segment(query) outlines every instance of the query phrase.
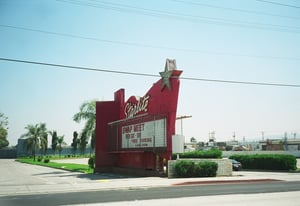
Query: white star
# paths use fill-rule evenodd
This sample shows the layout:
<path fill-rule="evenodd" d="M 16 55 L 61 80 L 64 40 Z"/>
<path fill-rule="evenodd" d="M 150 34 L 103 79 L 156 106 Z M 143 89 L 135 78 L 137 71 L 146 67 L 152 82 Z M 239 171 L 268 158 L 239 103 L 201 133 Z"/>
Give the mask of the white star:
<path fill-rule="evenodd" d="M 163 89 L 166 85 L 168 89 L 171 90 L 170 82 L 170 78 L 172 73 L 172 70 L 167 71 L 161 72 L 160 71 L 160 75 L 162 78 L 161 90 L 163 90 Z"/>
<path fill-rule="evenodd" d="M 172 77 L 173 70 L 176 70 L 176 62 L 175 58 L 174 60 L 167 59 L 166 61 L 165 70 L 164 72 L 160 72 L 160 75 L 162 78 L 161 90 L 163 90 L 163 89 L 166 85 L 168 89 L 171 90 L 170 79 L 171 75 Z"/>

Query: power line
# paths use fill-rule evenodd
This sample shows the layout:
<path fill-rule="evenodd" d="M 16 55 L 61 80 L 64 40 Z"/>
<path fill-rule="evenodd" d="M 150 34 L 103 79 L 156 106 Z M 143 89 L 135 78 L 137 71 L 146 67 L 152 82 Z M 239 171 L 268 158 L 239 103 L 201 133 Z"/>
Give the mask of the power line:
<path fill-rule="evenodd" d="M 288 87 L 300 87 L 300 85 L 292 84 L 288 84 L 272 83 L 258 82 L 240 81 L 228 80 L 210 79 L 196 78 L 184 77 L 180 78 L 182 79 L 189 80 L 202 81 L 211 82 L 222 83 L 239 84 L 252 85 L 267 86 L 271 86 Z"/>
<path fill-rule="evenodd" d="M 56 64 L 52 63 L 42 62 L 23 60 L 18 59 L 2 58 L 0 56 L 0 61 L 14 62 L 19 63 L 31 64 L 44 66 L 57 67 L 68 69 L 79 70 L 98 72 L 103 72 L 120 74 L 127 75 L 141 76 L 154 77 L 160 77 L 160 75 L 149 74 L 145 73 L 133 72 L 121 71 L 117 70 L 101 69 L 88 67 L 76 66 L 60 64 Z M 285 84 L 275 83 L 257 82 L 237 81 L 229 80 L 209 79 L 201 78 L 181 77 L 179 78 L 185 80 L 202 81 L 216 83 L 222 83 L 239 84 L 252 85 L 267 86 L 288 87 L 293 87 L 300 88 L 300 85 L 296 84 Z"/>
<path fill-rule="evenodd" d="M 300 18 L 291 16 L 287 16 L 270 13 L 256 11 L 250 10 L 240 9 L 228 7 L 219 6 L 207 4 L 196 2 L 188 1 L 178 0 L 174 0 L 172 1 L 176 2 L 189 5 L 193 5 L 205 7 L 214 8 L 219 9 L 232 11 L 237 12 L 253 14 L 269 16 L 276 17 L 284 18 L 293 19 L 299 20 Z"/>
<path fill-rule="evenodd" d="M 264 58 L 280 60 L 287 60 L 300 61 L 300 58 L 290 57 L 271 56 L 265 55 L 260 55 L 242 54 L 223 52 L 209 51 L 193 49 L 185 48 L 181 48 L 162 46 L 154 45 L 142 44 L 134 42 L 119 41 L 106 39 L 102 39 L 94 37 L 89 37 L 85 36 L 66 33 L 48 31 L 46 30 L 36 29 L 25 27 L 16 26 L 0 24 L 0 27 L 4 27 L 5 28 L 21 30 L 25 31 L 36 32 L 50 35 L 61 36 L 69 38 L 81 39 L 100 42 L 112 44 L 115 44 L 129 46 L 139 47 L 155 49 L 159 49 L 175 51 L 183 52 L 208 54 L 226 56 L 235 56 L 251 58 Z"/>
<path fill-rule="evenodd" d="M 280 3 L 271 1 L 263 0 L 255 0 L 257 1 L 265 3 L 267 3 L 280 6 L 288 7 L 293 8 L 300 9 L 300 7 L 298 6 L 287 4 Z"/>
<path fill-rule="evenodd" d="M 33 61 L 14 59 L 4 58 L 0 58 L 1 61 L 6 61 L 13 62 L 30 64 L 46 66 L 55 67 L 59 67 L 67 69 L 80 70 L 88 71 L 101 72 L 113 73 L 130 75 L 141 76 L 158 77 L 159 75 L 148 74 L 144 73 L 131 72 L 127 72 L 114 70 L 100 69 L 88 67 L 74 66 L 69 65 L 57 64 L 42 62 Z"/>
<path fill-rule="evenodd" d="M 136 43 L 120 41 L 110 40 L 97 38 L 93 37 L 89 37 L 78 35 L 71 34 L 67 33 L 55 32 L 44 30 L 36 29 L 25 27 L 14 26 L 1 24 L 0 25 L 2 27 L 21 30 L 35 32 L 47 34 L 59 36 L 61 36 L 73 38 L 89 40 L 97 41 L 101 42 L 119 44 L 133 46 L 139 46 L 148 47 L 152 47 L 149 45 L 143 45 Z"/>
<path fill-rule="evenodd" d="M 186 21 L 193 23 L 204 23 L 217 25 L 239 27 L 259 29 L 277 31 L 290 32 L 295 33 L 299 33 L 300 27 L 295 27 L 282 25 L 268 24 L 257 22 L 250 22 L 234 20 L 221 18 L 209 17 L 193 15 L 182 13 L 173 12 L 162 10 L 157 10 L 140 7 L 132 6 L 123 4 L 111 3 L 101 1 L 97 1 L 97 3 L 90 3 L 78 1 L 62 0 L 56 0 L 58 1 L 71 4 L 82 6 L 87 6 L 97 8 L 113 10 L 121 12 L 126 12 L 131 14 L 133 13 L 141 15 L 152 16 L 160 18 L 169 18 L 167 19 Z"/>

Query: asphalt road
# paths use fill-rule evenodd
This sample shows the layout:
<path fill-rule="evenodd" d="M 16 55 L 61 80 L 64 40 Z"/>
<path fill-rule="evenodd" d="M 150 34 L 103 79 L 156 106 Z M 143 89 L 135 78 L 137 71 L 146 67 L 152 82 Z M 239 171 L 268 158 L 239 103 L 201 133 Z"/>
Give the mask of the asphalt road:
<path fill-rule="evenodd" d="M 80 204 L 72 205 L 75 206 L 122 206 L 126 205 L 135 206 L 171 206 L 181 206 L 185 205 L 192 206 L 206 205 L 211 206 L 247 206 L 266 206 L 270 205 L 275 206 L 299 206 L 299 201 L 300 191 L 296 192 L 292 192 L 270 193 L 248 194 L 222 195 L 212 196 L 204 196 L 186 197 L 174 198 L 158 199 L 146 200 L 126 201 L 114 202 L 102 203 Z"/>
<path fill-rule="evenodd" d="M 48 194 L 24 195 L 0 197 L 0 205 L 11 206 L 19 205 L 26 206 L 42 206 L 69 205 L 80 204 L 101 203 L 127 201 L 134 201 L 158 199 L 164 199 L 184 197 L 184 198 L 191 197 L 210 196 L 238 194 L 257 194 L 279 192 L 300 191 L 300 181 L 295 182 L 275 181 L 273 182 L 263 183 L 231 184 L 209 185 L 178 186 L 154 188 L 143 188 L 120 190 L 106 190 L 98 191 L 78 192 L 68 193 Z"/>

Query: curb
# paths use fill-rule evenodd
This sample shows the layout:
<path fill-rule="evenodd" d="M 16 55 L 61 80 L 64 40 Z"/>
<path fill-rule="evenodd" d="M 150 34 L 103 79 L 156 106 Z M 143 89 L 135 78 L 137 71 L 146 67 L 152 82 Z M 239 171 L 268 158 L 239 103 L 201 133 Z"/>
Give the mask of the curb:
<path fill-rule="evenodd" d="M 200 181 L 194 181 L 171 184 L 174 186 L 181 186 L 194 185 L 198 185 L 215 184 L 235 184 L 250 183 L 254 183 L 267 182 L 265 183 L 272 182 L 277 182 L 282 181 L 284 180 L 270 179 L 247 179 L 243 180 L 218 180 Z"/>

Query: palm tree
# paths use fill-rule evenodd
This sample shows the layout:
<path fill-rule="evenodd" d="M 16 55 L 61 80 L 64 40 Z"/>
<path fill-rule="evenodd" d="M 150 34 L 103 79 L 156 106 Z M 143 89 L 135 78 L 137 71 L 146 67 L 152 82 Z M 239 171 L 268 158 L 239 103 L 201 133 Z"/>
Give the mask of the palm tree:
<path fill-rule="evenodd" d="M 57 148 L 59 152 L 59 156 L 61 156 L 61 153 L 63 149 L 63 145 L 67 145 L 66 144 L 64 141 L 64 135 L 60 136 L 58 136 L 57 141 Z"/>
<path fill-rule="evenodd" d="M 8 118 L 2 113 L 0 113 L 0 149 L 8 146 L 9 144 L 8 140 L 7 139 L 8 131 L 7 133 L 8 129 Z"/>
<path fill-rule="evenodd" d="M 91 150 L 90 155 L 91 157 L 91 152 L 94 152 L 95 146 L 95 135 L 96 137 L 95 133 L 93 133 L 91 139 L 90 144 Z"/>
<path fill-rule="evenodd" d="M 71 147 L 73 147 L 74 154 L 75 156 L 76 152 L 79 142 L 78 135 L 77 131 L 74 131 L 73 134 L 73 140 L 71 144 Z"/>
<path fill-rule="evenodd" d="M 35 141 L 31 138 L 27 138 L 26 140 L 25 138 L 24 146 L 23 144 L 24 149 L 27 153 L 28 156 L 28 152 L 31 152 L 31 155 L 33 155 L 33 148 L 34 142 L 32 141 Z M 22 136 L 23 138 L 23 135 Z"/>
<path fill-rule="evenodd" d="M 85 131 L 84 130 L 81 134 L 81 136 L 79 140 L 79 144 L 81 151 L 83 155 L 85 154 L 85 150 L 88 143 L 88 138 Z"/>
<path fill-rule="evenodd" d="M 46 133 L 40 138 L 40 142 L 41 154 L 44 155 L 45 155 L 47 150 L 48 144 L 48 134 Z"/>
<path fill-rule="evenodd" d="M 54 131 L 49 131 L 49 135 L 50 134 L 52 138 L 51 143 L 51 147 L 54 154 L 55 156 L 55 152 L 57 148 L 57 141 L 58 135 L 57 137 L 57 133 L 54 129 Z"/>
<path fill-rule="evenodd" d="M 24 128 L 27 130 L 27 133 L 23 134 L 22 137 L 26 137 L 25 146 L 28 149 L 26 150 L 31 150 L 34 160 L 35 161 L 36 152 L 40 147 L 41 145 L 45 145 L 45 143 L 43 143 L 45 139 L 45 137 L 47 133 L 46 124 L 44 123 L 39 123 L 41 124 L 29 125 Z"/>
<path fill-rule="evenodd" d="M 73 116 L 73 120 L 78 123 L 82 121 L 82 120 L 86 120 L 85 126 L 84 127 L 81 133 L 85 140 L 83 141 L 82 140 L 81 146 L 85 144 L 85 141 L 86 141 L 95 134 L 96 115 L 96 100 L 91 100 L 93 101 L 85 102 L 80 106 L 80 111 Z"/>

